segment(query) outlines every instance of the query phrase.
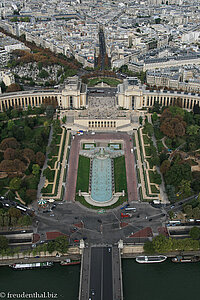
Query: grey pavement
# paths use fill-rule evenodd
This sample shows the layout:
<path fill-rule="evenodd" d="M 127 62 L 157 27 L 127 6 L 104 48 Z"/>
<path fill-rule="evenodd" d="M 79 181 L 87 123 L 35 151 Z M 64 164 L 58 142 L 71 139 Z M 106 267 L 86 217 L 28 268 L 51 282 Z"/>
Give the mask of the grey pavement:
<path fill-rule="evenodd" d="M 43 188 L 45 181 L 45 176 L 43 176 L 43 171 L 47 168 L 47 164 L 49 151 L 46 152 L 45 162 L 41 171 L 40 181 L 38 185 L 37 194 L 37 198 L 38 200 L 41 196 L 41 189 Z M 47 150 L 50 145 L 52 140 L 53 132 L 53 131 L 52 124 L 51 127 L 48 141 Z M 35 208 L 37 208 L 36 206 Z"/>
<path fill-rule="evenodd" d="M 116 244 L 121 238 L 126 242 L 131 242 L 137 240 L 127 237 L 130 235 L 146 227 L 151 227 L 154 233 L 156 233 L 158 227 L 161 227 L 166 218 L 161 215 L 163 212 L 162 208 L 155 208 L 147 203 L 131 203 L 131 207 L 136 207 L 136 213 L 133 213 L 131 218 L 125 219 L 121 219 L 120 215 L 122 210 L 119 208 L 108 210 L 103 214 L 99 215 L 96 210 L 89 210 L 86 208 L 75 202 L 66 202 L 62 204 L 57 204 L 56 208 L 53 211 L 54 216 L 50 216 L 51 213 L 36 212 L 36 218 L 39 222 L 37 227 L 35 229 L 40 234 L 45 233 L 48 231 L 60 231 L 68 235 L 71 244 L 74 244 L 74 240 L 79 239 L 83 237 L 87 238 L 86 241 L 89 245 L 96 243 L 106 243 Z M 120 228 L 120 223 L 121 221 L 129 223 L 126 227 Z M 78 224 L 82 221 L 85 228 L 76 228 L 76 224 Z M 152 218 L 152 221 L 148 220 Z"/>

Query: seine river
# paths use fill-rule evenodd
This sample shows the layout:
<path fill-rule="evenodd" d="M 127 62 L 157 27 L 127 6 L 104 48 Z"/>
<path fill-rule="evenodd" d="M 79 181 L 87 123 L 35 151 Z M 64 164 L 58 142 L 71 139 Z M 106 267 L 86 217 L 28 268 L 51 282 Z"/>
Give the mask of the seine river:
<path fill-rule="evenodd" d="M 122 264 L 123 266 L 123 274 L 124 300 L 178 300 L 199 299 L 200 291 L 200 263 L 188 264 L 179 264 L 171 263 L 170 260 L 159 264 L 139 264 L 134 261 L 134 259 L 125 259 Z M 47 299 L 70 300 L 77 300 L 78 298 L 80 267 L 78 266 L 61 266 L 56 263 L 54 267 L 47 269 L 20 271 L 15 271 L 8 267 L 0 267 L 0 299 L 12 299 L 8 292 L 17 294 L 26 293 L 38 293 L 28 298 L 22 297 L 14 299 L 45 299 L 44 297 L 38 297 L 44 295 Z"/>

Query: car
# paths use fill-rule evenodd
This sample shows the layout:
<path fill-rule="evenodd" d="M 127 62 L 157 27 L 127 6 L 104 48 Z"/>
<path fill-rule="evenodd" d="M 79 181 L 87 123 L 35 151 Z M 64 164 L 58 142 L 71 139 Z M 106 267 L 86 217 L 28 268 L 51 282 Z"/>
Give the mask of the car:
<path fill-rule="evenodd" d="M 88 238 L 86 237 L 81 238 L 84 240 L 85 240 Z"/>
<path fill-rule="evenodd" d="M 183 203 L 184 202 L 179 202 L 178 205 L 182 205 Z"/>
<path fill-rule="evenodd" d="M 50 214 L 51 217 L 54 217 L 54 214 Z"/>
<path fill-rule="evenodd" d="M 40 256 L 35 256 L 35 258 L 40 258 Z"/>
<path fill-rule="evenodd" d="M 74 239 L 74 243 L 78 243 L 80 241 L 78 239 Z"/>
<path fill-rule="evenodd" d="M 95 132 L 91 132 L 91 135 L 95 135 Z"/>
<path fill-rule="evenodd" d="M 26 231 L 27 230 L 22 230 L 21 233 L 25 233 Z"/>
<path fill-rule="evenodd" d="M 110 253 L 111 252 L 111 248 L 108 248 L 108 252 Z"/>
<path fill-rule="evenodd" d="M 162 218 L 163 217 L 167 215 L 164 213 L 161 214 Z"/>
<path fill-rule="evenodd" d="M 170 209 L 171 208 L 172 210 L 175 206 L 176 205 L 171 205 Z"/>
<path fill-rule="evenodd" d="M 141 216 L 138 214 L 137 217 L 138 218 Z"/>
<path fill-rule="evenodd" d="M 149 218 L 149 221 L 152 221 L 152 218 Z"/>
<path fill-rule="evenodd" d="M 94 289 L 92 289 L 91 292 L 92 296 L 96 295 L 95 294 Z"/>

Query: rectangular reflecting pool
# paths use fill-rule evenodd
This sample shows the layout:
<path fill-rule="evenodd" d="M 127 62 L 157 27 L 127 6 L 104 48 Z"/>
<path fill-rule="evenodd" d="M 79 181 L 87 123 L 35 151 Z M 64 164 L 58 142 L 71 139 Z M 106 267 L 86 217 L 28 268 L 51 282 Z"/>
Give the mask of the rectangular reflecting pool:
<path fill-rule="evenodd" d="M 91 191 L 91 198 L 95 201 L 102 202 L 109 201 L 112 197 L 112 162 L 110 158 L 108 157 L 97 158 L 95 157 L 92 162 L 92 170 Z"/>

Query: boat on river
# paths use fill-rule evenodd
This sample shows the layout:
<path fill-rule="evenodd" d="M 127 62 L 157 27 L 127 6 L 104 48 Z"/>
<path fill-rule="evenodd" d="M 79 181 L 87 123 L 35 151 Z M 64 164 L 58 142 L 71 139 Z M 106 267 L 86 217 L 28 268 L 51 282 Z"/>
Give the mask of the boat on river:
<path fill-rule="evenodd" d="M 73 260 L 69 258 L 65 260 L 60 262 L 60 265 L 64 266 L 71 265 L 76 265 L 81 263 L 81 260 Z"/>
<path fill-rule="evenodd" d="M 198 262 L 200 261 L 200 257 L 198 256 L 188 256 L 190 255 L 186 256 L 182 256 L 181 255 L 174 257 L 173 259 L 172 257 L 172 262 L 179 263 L 187 263 Z"/>
<path fill-rule="evenodd" d="M 39 268 L 48 268 L 53 266 L 53 262 L 39 262 L 35 263 L 18 263 L 10 265 L 8 266 L 15 270 L 25 270 Z"/>
<path fill-rule="evenodd" d="M 157 263 L 164 262 L 167 258 L 167 257 L 163 255 L 160 255 L 156 256 L 140 256 L 136 257 L 136 262 L 141 263 Z"/>

